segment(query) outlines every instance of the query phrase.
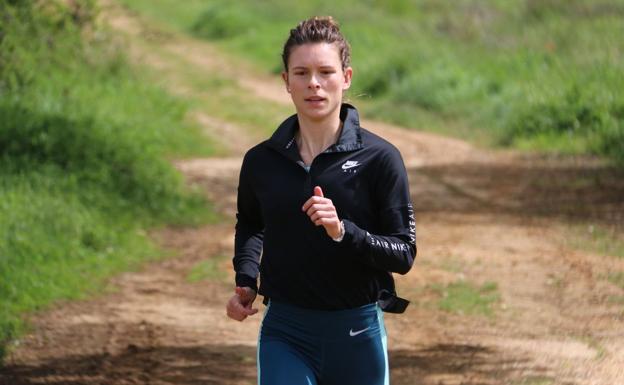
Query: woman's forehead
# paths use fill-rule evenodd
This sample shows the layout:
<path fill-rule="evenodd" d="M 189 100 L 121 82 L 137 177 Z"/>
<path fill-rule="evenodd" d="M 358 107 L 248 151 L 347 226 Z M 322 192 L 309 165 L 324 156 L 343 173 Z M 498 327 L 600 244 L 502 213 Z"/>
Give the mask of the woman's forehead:
<path fill-rule="evenodd" d="M 340 66 L 341 62 L 339 50 L 338 46 L 334 43 L 319 42 L 321 43 L 307 43 L 294 47 L 290 54 L 289 61 L 289 67 L 306 66 Z"/>

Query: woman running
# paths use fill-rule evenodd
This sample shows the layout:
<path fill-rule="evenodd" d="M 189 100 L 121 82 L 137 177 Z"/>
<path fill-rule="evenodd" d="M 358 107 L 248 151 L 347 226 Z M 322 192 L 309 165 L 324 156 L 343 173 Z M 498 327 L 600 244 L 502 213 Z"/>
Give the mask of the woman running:
<path fill-rule="evenodd" d="M 271 137 L 248 151 L 241 167 L 238 193 L 234 264 L 236 285 L 235 294 L 226 305 L 228 317 L 241 321 L 258 312 L 252 305 L 258 293 L 264 296 L 265 312 L 259 334 L 258 351 L 258 384 L 263 385 L 381 385 L 390 383 L 385 330 L 382 311 L 402 313 L 409 302 L 396 296 L 392 272 L 404 274 L 410 270 L 416 254 L 415 223 L 405 167 L 399 152 L 394 146 L 360 126 L 358 113 L 354 107 L 343 102 L 343 93 L 351 86 L 350 48 L 332 17 L 315 17 L 299 23 L 291 32 L 283 48 L 283 79 L 297 112 L 281 124 Z"/>

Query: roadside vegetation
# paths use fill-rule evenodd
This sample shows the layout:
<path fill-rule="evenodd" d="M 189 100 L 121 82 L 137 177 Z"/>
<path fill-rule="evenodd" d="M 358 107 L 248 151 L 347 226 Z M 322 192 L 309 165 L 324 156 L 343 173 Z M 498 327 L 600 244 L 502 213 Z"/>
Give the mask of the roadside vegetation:
<path fill-rule="evenodd" d="M 195 283 L 202 281 L 225 281 L 227 277 L 227 273 L 223 270 L 222 265 L 229 263 L 229 257 L 222 255 L 217 255 L 203 261 L 199 262 L 192 267 L 187 275 L 186 279 L 188 282 Z"/>
<path fill-rule="evenodd" d="M 568 229 L 569 237 L 564 243 L 578 249 L 582 249 L 596 252 L 603 255 L 612 256 L 616 258 L 624 258 L 624 238 L 617 227 L 609 227 L 590 224 L 588 225 L 577 225 Z"/>
<path fill-rule="evenodd" d="M 12 341 L 24 331 L 23 316 L 60 299 L 80 298 L 100 290 L 105 278 L 116 272 L 133 268 L 146 259 L 162 257 L 165 253 L 153 245 L 147 236 L 147 229 L 167 224 L 186 225 L 214 220 L 215 215 L 201 195 L 185 187 L 181 177 L 169 163 L 168 158 L 191 155 L 211 155 L 216 146 L 185 118 L 189 101 L 173 97 L 162 89 L 150 84 L 143 74 L 131 68 L 123 55 L 123 48 L 98 21 L 95 1 L 0 1 L 0 174 L 0 360 Z"/>
<path fill-rule="evenodd" d="M 494 282 L 487 282 L 479 286 L 462 280 L 458 280 L 445 286 L 438 284 L 433 284 L 428 288 L 438 296 L 437 306 L 440 310 L 463 315 L 480 315 L 490 317 L 495 314 L 494 306 L 500 299 L 500 295 L 498 291 L 498 285 Z"/>
<path fill-rule="evenodd" d="M 608 280 L 615 285 L 616 285 L 621 288 L 624 289 L 624 272 L 613 272 L 608 274 Z"/>
<path fill-rule="evenodd" d="M 207 4 L 198 0 L 188 1 L 183 8 L 173 0 L 121 0 L 129 7 L 176 28 L 216 42 L 225 49 L 253 60 L 264 70 L 276 73 L 281 70 L 280 50 L 288 30 L 299 21 L 311 15 L 332 15 L 340 21 L 352 45 L 355 80 L 349 98 L 360 104 L 366 104 L 366 114 L 413 128 L 426 129 L 470 139 L 477 142 L 567 154 L 598 154 L 624 164 L 624 72 L 621 53 L 624 48 L 624 22 L 624 0 L 605 0 L 590 2 L 579 0 L 501 0 L 446 2 L 432 0 L 340 1 L 315 0 L 294 6 L 285 0 L 272 0 L 268 2 L 214 0 Z"/>
<path fill-rule="evenodd" d="M 141 49 L 157 52 L 160 58 L 166 60 L 167 66 L 167 73 L 186 89 L 193 102 L 193 110 L 199 110 L 212 117 L 220 119 L 231 124 L 235 124 L 251 137 L 267 137 L 274 131 L 275 125 L 279 123 L 275 117 L 289 116 L 294 112 L 293 108 L 276 103 L 258 99 L 255 95 L 251 94 L 238 83 L 233 75 L 207 69 L 197 65 L 189 65 L 188 59 L 169 50 L 157 41 L 143 41 L 135 44 L 145 44 Z M 163 31 L 172 31 L 163 26 Z"/>

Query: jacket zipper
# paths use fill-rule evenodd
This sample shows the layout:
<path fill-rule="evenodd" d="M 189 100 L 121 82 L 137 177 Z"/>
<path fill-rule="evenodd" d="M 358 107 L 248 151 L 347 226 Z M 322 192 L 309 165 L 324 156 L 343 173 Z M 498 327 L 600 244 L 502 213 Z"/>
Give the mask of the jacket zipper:
<path fill-rule="evenodd" d="M 312 176 L 312 166 L 314 162 L 314 160 L 313 160 L 308 170 L 307 171 L 302 163 L 301 165 L 303 169 L 306 174 L 306 177 L 304 182 L 303 191 L 304 201 L 308 199 L 313 195 Z"/>

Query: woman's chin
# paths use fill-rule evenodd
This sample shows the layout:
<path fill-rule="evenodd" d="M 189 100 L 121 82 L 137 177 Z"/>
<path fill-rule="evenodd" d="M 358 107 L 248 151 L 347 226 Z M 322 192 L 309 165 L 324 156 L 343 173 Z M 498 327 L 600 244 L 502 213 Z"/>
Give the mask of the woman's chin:
<path fill-rule="evenodd" d="M 335 110 L 335 108 L 332 109 L 327 103 L 320 105 L 321 104 L 305 105 L 304 104 L 303 108 L 298 108 L 297 113 L 304 116 L 310 120 L 317 121 L 321 121 L 325 120 L 330 117 Z"/>

